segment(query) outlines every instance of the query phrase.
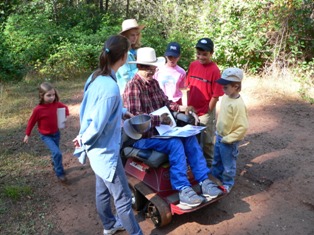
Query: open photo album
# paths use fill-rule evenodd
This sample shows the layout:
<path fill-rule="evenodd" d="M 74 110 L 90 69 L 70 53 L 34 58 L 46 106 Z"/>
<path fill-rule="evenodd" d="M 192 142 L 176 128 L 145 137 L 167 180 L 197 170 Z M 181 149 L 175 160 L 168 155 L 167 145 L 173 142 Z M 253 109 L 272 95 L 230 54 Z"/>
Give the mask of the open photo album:
<path fill-rule="evenodd" d="M 199 134 L 202 130 L 206 128 L 205 126 L 196 126 L 189 124 L 186 125 L 182 127 L 178 127 L 176 124 L 175 120 L 172 115 L 169 109 L 165 106 L 163 106 L 163 107 L 151 113 L 153 115 L 159 115 L 159 116 L 167 112 L 172 121 L 171 125 L 166 125 L 162 124 L 159 126 L 154 127 L 156 128 L 159 134 L 154 136 L 156 138 L 160 138 L 181 137 L 187 137 Z"/>

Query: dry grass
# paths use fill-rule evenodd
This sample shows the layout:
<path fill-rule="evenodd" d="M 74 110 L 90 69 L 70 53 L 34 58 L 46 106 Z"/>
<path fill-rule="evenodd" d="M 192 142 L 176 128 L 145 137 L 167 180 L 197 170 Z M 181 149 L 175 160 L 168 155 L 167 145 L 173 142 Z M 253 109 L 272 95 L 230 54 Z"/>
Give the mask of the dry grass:
<path fill-rule="evenodd" d="M 22 142 L 25 134 L 26 125 L 33 108 L 38 104 L 38 92 L 37 87 L 42 81 L 29 81 L 9 84 L 0 84 L 0 147 L 1 145 L 0 157 L 0 234 L 49 234 L 53 227 L 52 222 L 46 219 L 45 215 L 49 214 L 50 207 L 49 200 L 49 196 L 42 188 L 47 183 L 45 178 L 51 174 L 50 159 L 48 152 L 36 132 L 36 126 L 33 130 L 30 144 L 26 145 Z M 73 81 L 63 81 L 53 82 L 60 94 L 61 101 L 69 105 L 70 111 L 72 106 L 78 106 L 77 98 L 82 92 L 86 78 Z"/>
<path fill-rule="evenodd" d="M 1 147 L 0 160 L 0 234 L 38 234 L 38 230 L 42 234 L 49 234 L 52 230 L 54 226 L 52 222 L 45 219 L 45 215 L 49 212 L 50 205 L 48 196 L 42 188 L 47 184 L 45 177 L 50 174 L 49 156 L 47 156 L 47 151 L 37 134 L 32 136 L 32 144 L 26 147 L 22 142 L 26 125 L 32 110 L 38 102 L 37 97 L 37 87 L 40 81 L 32 82 L 21 82 L 14 84 L 5 84 L 0 86 L 0 143 Z M 298 92 L 299 86 L 292 78 L 287 76 L 284 78 L 270 77 L 261 79 L 257 77 L 247 76 L 243 82 L 243 87 L 241 93 L 248 107 L 253 107 L 265 102 L 274 102 L 274 97 L 276 100 L 287 99 L 300 99 Z M 54 83 L 60 93 L 61 101 L 69 106 L 71 115 L 78 115 L 79 103 L 86 77 L 81 79 L 68 81 L 59 81 Z"/>

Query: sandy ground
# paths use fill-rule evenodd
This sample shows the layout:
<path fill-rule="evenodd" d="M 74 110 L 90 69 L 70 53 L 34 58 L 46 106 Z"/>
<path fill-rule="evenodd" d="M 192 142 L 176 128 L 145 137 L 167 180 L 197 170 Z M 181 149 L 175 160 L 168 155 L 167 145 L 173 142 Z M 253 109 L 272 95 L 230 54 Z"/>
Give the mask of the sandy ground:
<path fill-rule="evenodd" d="M 141 213 L 136 216 L 145 235 L 152 234 L 158 235 L 169 234 L 175 235 L 196 234 L 202 235 L 213 234 L 217 235 L 230 234 L 236 235 L 249 234 L 289 234 L 294 235 L 298 234 L 307 235 L 314 234 L 314 159 L 313 155 L 314 145 L 314 107 L 300 100 L 294 92 L 295 88 L 291 84 L 282 87 L 283 82 L 269 85 L 267 81 L 263 82 L 256 79 L 245 79 L 242 95 L 247 105 L 249 114 L 250 128 L 240 147 L 240 154 L 238 161 L 236 184 L 231 193 L 219 201 L 192 213 L 181 215 L 174 215 L 171 223 L 165 227 L 157 229 L 149 219 L 145 219 Z M 43 189 L 49 194 L 52 211 L 49 217 L 56 224 L 52 234 L 81 235 L 102 234 L 102 226 L 95 209 L 95 180 L 94 175 L 89 165 L 82 166 L 72 155 L 73 149 L 71 141 L 76 135 L 78 130 L 78 108 L 82 97 L 78 96 L 69 107 L 72 115 L 68 122 L 68 128 L 62 131 L 62 137 L 63 143 L 61 147 L 64 152 L 64 163 L 69 181 L 68 185 L 63 185 L 57 182 L 48 166 Z M 120 232 L 121 235 L 128 234 L 125 232 Z"/>

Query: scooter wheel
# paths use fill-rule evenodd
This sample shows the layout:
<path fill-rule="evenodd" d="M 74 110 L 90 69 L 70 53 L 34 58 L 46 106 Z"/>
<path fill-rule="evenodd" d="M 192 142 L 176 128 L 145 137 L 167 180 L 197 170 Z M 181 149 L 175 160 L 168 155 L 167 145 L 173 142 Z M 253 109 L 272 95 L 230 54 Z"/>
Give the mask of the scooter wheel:
<path fill-rule="evenodd" d="M 172 217 L 168 206 L 159 198 L 152 198 L 154 202 L 149 202 L 147 210 L 147 217 L 151 218 L 152 222 L 154 223 L 155 227 L 162 227 L 170 223 L 172 219 Z"/>
<path fill-rule="evenodd" d="M 138 211 L 142 210 L 144 207 L 147 201 L 147 199 L 136 189 L 129 184 L 129 187 L 131 191 L 132 199 L 132 206 L 133 210 Z"/>
<path fill-rule="evenodd" d="M 162 219 L 160 214 L 158 210 L 154 204 L 153 203 L 149 203 L 147 210 L 148 216 L 149 217 L 150 217 L 155 226 L 156 227 L 160 227 L 160 226 L 162 223 Z"/>

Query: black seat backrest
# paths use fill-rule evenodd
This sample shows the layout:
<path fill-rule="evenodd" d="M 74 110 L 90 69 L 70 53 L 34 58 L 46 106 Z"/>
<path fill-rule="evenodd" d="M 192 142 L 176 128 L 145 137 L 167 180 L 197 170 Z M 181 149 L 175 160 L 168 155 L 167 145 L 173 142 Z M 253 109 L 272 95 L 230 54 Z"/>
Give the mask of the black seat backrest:
<path fill-rule="evenodd" d="M 123 153 L 126 158 L 133 157 L 142 161 L 147 165 L 151 167 L 156 168 L 163 164 L 164 163 L 168 162 L 168 155 L 158 152 L 154 150 L 145 150 L 139 149 L 132 147 L 126 147 L 123 149 Z"/>

